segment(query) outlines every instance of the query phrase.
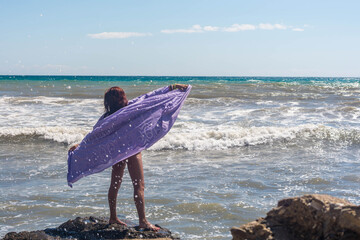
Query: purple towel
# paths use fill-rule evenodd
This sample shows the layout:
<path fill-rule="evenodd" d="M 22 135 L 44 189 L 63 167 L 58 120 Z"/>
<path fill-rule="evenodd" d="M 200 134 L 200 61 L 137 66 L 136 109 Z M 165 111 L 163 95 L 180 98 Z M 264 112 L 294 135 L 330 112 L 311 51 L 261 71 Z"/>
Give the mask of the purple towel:
<path fill-rule="evenodd" d="M 171 129 L 186 98 L 190 92 L 191 87 L 190 84 L 185 91 L 177 90 L 170 91 L 168 87 L 163 87 L 129 101 L 129 105 L 119 110 L 106 118 L 102 116 L 92 129 L 94 130 L 87 135 L 76 149 L 68 154 L 68 172 L 67 177 L 68 185 L 72 188 L 72 184 L 81 178 L 88 175 L 100 172 L 113 165 L 150 147 L 165 135 Z"/>

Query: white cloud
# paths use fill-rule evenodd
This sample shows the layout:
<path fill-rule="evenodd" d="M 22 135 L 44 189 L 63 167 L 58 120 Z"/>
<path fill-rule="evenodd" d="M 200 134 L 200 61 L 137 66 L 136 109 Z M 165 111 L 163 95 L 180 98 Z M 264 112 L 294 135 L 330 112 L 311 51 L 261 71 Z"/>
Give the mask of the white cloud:
<path fill-rule="evenodd" d="M 249 30 L 255 30 L 256 28 L 256 26 L 251 24 L 234 24 L 229 27 L 227 27 L 223 28 L 223 31 L 228 32 L 235 32 Z"/>
<path fill-rule="evenodd" d="M 194 25 L 190 28 L 184 29 L 169 29 L 161 30 L 162 33 L 170 34 L 177 33 L 201 33 L 209 31 L 215 32 L 213 31 L 234 32 L 253 30 L 259 29 L 262 30 L 285 30 L 290 29 L 294 31 L 304 31 L 304 29 L 300 28 L 295 28 L 291 26 L 287 26 L 282 24 L 261 23 L 257 25 L 249 24 L 234 24 L 228 27 L 205 26 L 203 27 L 199 25 Z"/>
<path fill-rule="evenodd" d="M 272 24 L 266 23 L 262 23 L 258 25 L 259 29 L 268 30 L 272 30 L 277 29 L 286 30 L 288 27 L 284 25 L 280 24 Z"/>
<path fill-rule="evenodd" d="M 161 30 L 162 33 L 170 34 L 175 33 L 199 33 L 203 32 L 203 30 L 201 26 L 199 25 L 194 25 L 190 28 L 186 29 L 169 29 Z"/>
<path fill-rule="evenodd" d="M 117 39 L 115 38 L 122 39 L 132 37 L 138 37 L 149 36 L 153 35 L 150 33 L 146 33 L 130 32 L 101 32 L 103 33 L 92 34 L 88 34 L 89 37 L 97 39 Z"/>
<path fill-rule="evenodd" d="M 280 24 L 274 24 L 275 29 L 277 29 L 286 30 L 288 27 L 284 25 Z"/>
<path fill-rule="evenodd" d="M 294 28 L 291 30 L 301 32 L 305 30 L 301 28 Z"/>
<path fill-rule="evenodd" d="M 262 29 L 266 30 L 270 30 L 274 29 L 274 26 L 271 24 L 265 24 L 261 23 L 260 25 L 259 23 L 259 28 Z"/>
<path fill-rule="evenodd" d="M 213 26 L 206 26 L 202 27 L 201 25 L 194 25 L 190 28 L 186 29 L 169 29 L 161 30 L 162 33 L 170 34 L 177 33 L 202 33 L 206 31 L 218 31 L 219 29 L 219 27 Z"/>
<path fill-rule="evenodd" d="M 206 31 L 218 31 L 219 29 L 219 27 L 211 26 L 205 26 L 203 29 Z"/>

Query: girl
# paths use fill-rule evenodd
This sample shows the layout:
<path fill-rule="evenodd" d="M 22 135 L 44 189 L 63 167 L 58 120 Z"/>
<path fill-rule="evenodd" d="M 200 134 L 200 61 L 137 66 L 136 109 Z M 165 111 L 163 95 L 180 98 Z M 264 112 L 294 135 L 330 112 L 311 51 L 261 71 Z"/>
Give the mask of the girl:
<path fill-rule="evenodd" d="M 129 157 L 126 161 L 122 161 L 112 166 L 111 183 L 108 192 L 108 200 L 110 211 L 110 217 L 109 222 L 110 224 L 115 223 L 121 224 L 126 226 L 126 224 L 118 219 L 116 212 L 116 205 L 117 195 L 121 185 L 125 167 L 127 165 L 129 173 L 133 183 L 134 191 L 133 195 L 139 219 L 139 228 L 148 229 L 155 231 L 159 231 L 159 227 L 154 226 L 146 219 L 145 212 L 144 189 L 145 185 L 141 152 Z M 105 110 L 104 119 L 120 109 L 128 105 L 128 101 L 123 89 L 119 87 L 112 87 L 107 90 L 104 96 L 104 104 Z M 178 89 L 183 90 L 187 89 L 187 85 L 179 84 L 169 85 L 170 90 Z M 75 150 L 79 144 L 76 144 L 69 149 L 69 151 Z"/>

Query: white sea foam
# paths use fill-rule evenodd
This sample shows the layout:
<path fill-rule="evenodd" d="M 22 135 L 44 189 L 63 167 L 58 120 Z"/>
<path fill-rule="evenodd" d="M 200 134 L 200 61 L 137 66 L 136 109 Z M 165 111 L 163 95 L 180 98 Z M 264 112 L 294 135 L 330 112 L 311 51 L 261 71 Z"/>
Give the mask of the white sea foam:
<path fill-rule="evenodd" d="M 22 137 L 27 140 L 31 139 L 35 140 L 36 137 L 61 143 L 65 143 L 69 144 L 81 141 L 84 137 L 91 129 L 87 128 L 71 127 L 63 127 L 58 126 L 54 127 L 21 127 L 17 128 L 7 127 L 0 127 L 0 140 L 9 140 L 17 138 L 18 139 Z"/>
<path fill-rule="evenodd" d="M 293 127 L 244 127 L 233 125 L 211 127 L 204 124 L 189 124 L 185 128 L 181 123 L 176 125 L 167 135 L 157 143 L 150 148 L 150 150 L 184 149 L 193 151 L 212 150 L 221 150 L 238 147 L 268 144 L 283 144 L 292 143 L 295 141 L 307 142 L 312 141 L 323 141 L 338 142 L 344 144 L 355 144 L 360 142 L 360 130 L 354 129 L 341 129 L 320 125 L 314 125 L 310 124 Z M 17 128 L 10 128 L 0 127 L 0 139 L 5 140 L 18 139 L 22 137 L 27 140 L 32 139 L 44 139 L 66 144 L 70 144 L 80 142 L 91 129 L 87 127 L 41 127 L 33 128 L 29 127 Z"/>
<path fill-rule="evenodd" d="M 238 147 L 258 145 L 269 144 L 283 144 L 292 143 L 296 141 L 305 142 L 323 141 L 340 142 L 343 144 L 352 144 L 360 142 L 360 131 L 356 129 L 341 129 L 320 125 L 307 124 L 295 127 L 251 127 L 247 128 L 238 126 L 214 127 L 212 129 L 208 128 L 194 128 L 188 131 L 176 130 L 172 131 L 166 136 L 152 147 L 149 149 L 156 150 L 172 149 L 201 150 L 221 150 Z"/>

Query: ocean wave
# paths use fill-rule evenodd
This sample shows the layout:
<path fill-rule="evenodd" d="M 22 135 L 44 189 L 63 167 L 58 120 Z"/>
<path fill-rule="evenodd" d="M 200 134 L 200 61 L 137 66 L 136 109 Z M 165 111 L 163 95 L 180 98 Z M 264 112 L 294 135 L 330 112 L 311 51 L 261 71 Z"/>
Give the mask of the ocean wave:
<path fill-rule="evenodd" d="M 0 141 L 20 142 L 25 141 L 48 140 L 60 143 L 70 144 L 80 142 L 84 137 L 91 129 L 90 128 L 68 127 L 52 126 L 54 127 L 20 127 L 16 128 L 12 127 L 0 127 Z"/>
<path fill-rule="evenodd" d="M 150 148 L 152 150 L 178 149 L 199 151 L 204 150 L 224 150 L 239 147 L 272 144 L 306 144 L 321 141 L 346 145 L 356 144 L 360 143 L 360 130 L 354 129 L 341 129 L 320 125 L 307 124 L 294 127 L 242 127 L 236 126 L 216 127 L 207 130 L 199 128 L 188 131 L 182 131 L 176 130 L 171 132 L 160 141 Z"/>
<path fill-rule="evenodd" d="M 215 150 L 224 150 L 238 147 L 262 145 L 273 144 L 295 144 L 299 145 L 322 141 L 339 145 L 351 145 L 360 143 L 360 130 L 356 129 L 340 129 L 327 126 L 310 124 L 293 127 L 246 127 L 235 125 L 228 125 L 224 126 L 210 127 L 204 124 L 186 124 L 182 122 L 176 124 L 172 130 L 162 139 L 149 149 L 154 151 L 165 150 L 188 150 L 192 151 Z M 0 127 L 0 142 L 8 141 L 13 142 L 48 140 L 55 142 L 66 144 L 79 143 L 84 137 L 92 129 L 88 127 L 80 127 L 56 126 L 52 127 L 26 127 L 18 128 Z"/>

